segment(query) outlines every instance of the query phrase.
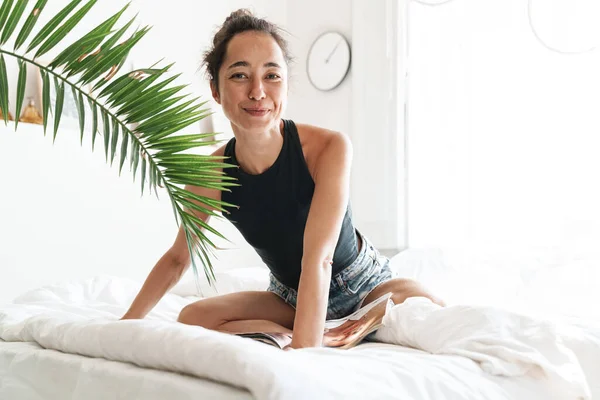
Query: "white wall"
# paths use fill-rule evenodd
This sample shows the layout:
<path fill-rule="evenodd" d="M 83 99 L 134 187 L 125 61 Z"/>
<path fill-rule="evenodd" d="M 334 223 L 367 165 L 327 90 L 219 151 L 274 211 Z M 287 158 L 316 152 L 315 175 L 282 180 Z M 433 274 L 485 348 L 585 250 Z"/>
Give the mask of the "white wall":
<path fill-rule="evenodd" d="M 389 254 L 405 247 L 405 221 L 403 153 L 404 149 L 403 56 L 403 44 L 402 27 L 397 22 L 403 18 L 404 1 L 383 1 L 373 2 L 342 0 L 317 1 L 313 0 L 300 2 L 289 0 L 287 4 L 287 28 L 291 33 L 290 44 L 297 62 L 292 67 L 291 86 L 287 116 L 297 121 L 316 125 L 342 132 L 351 137 L 354 149 L 351 186 L 351 199 L 355 224 L 379 248 Z M 327 92 L 318 91 L 310 84 L 306 71 L 306 61 L 311 45 L 318 36 L 327 31 L 339 31 L 350 41 L 352 52 L 352 64 L 346 79 L 334 90 Z"/>
<path fill-rule="evenodd" d="M 351 2 L 346 0 L 333 0 L 327 1 L 311 0 L 301 2 L 295 1 L 288 1 L 288 15 L 294 18 L 289 17 L 285 28 L 292 34 L 289 38 L 291 50 L 296 58 L 296 62 L 292 67 L 289 101 L 287 115 L 291 118 L 300 122 L 311 124 L 342 132 L 351 135 L 350 117 L 351 107 L 351 93 L 353 74 L 351 67 L 345 80 L 334 90 L 327 92 L 319 91 L 310 84 L 306 71 L 306 60 L 311 45 L 318 36 L 327 31 L 337 31 L 341 33 L 352 43 L 352 13 Z"/>
<path fill-rule="evenodd" d="M 173 241 L 177 228 L 168 201 L 158 201 L 154 195 L 140 198 L 140 186 L 132 183 L 132 177 L 125 165 L 120 178 L 116 166 L 107 167 L 101 141 L 96 141 L 97 151 L 91 153 L 91 141 L 86 138 L 82 149 L 79 145 L 79 131 L 62 129 L 53 146 L 50 132 L 45 138 L 39 125 L 20 124 L 17 132 L 3 124 L 0 130 L 0 168 L 3 182 L 0 200 L 0 301 L 6 301 L 27 288 L 50 282 L 107 274 L 141 279 Z"/>

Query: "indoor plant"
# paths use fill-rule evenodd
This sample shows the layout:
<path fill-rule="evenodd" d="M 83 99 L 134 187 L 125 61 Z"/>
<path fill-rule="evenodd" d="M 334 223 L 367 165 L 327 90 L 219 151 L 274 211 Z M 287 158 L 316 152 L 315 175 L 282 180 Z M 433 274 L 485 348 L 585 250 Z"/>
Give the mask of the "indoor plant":
<path fill-rule="evenodd" d="M 140 27 L 126 37 L 135 17 L 121 26 L 117 25 L 128 5 L 80 38 L 69 44 L 47 65 L 38 62 L 39 58 L 63 42 L 66 36 L 96 4 L 97 0 L 73 0 L 32 35 L 36 23 L 48 0 L 2 0 L 0 7 L 0 109 L 7 124 L 10 98 L 5 58 L 12 57 L 18 61 L 19 71 L 15 103 L 17 120 L 23 105 L 28 64 L 36 65 L 40 71 L 42 80 L 42 109 L 45 135 L 52 114 L 54 124 L 50 128 L 55 138 L 59 130 L 66 90 L 71 91 L 77 105 L 81 138 L 86 134 L 92 135 L 92 150 L 98 133 L 103 136 L 105 156 L 110 165 L 117 158 L 120 172 L 127 158 L 134 177 L 139 173 L 142 195 L 146 186 L 158 195 L 157 187 L 164 188 L 172 205 L 176 221 L 185 231 L 194 272 L 198 278 L 197 259 L 201 264 L 208 280 L 212 285 L 215 279 L 210 258 L 214 245 L 204 233 L 203 228 L 220 237 L 224 237 L 193 214 L 193 209 L 216 217 L 226 203 L 198 196 L 185 189 L 185 184 L 224 190 L 236 183 L 222 173 L 222 168 L 232 167 L 221 157 L 184 153 L 190 149 L 216 143 L 210 140 L 215 133 L 200 133 L 182 134 L 181 131 L 209 115 L 204 103 L 198 103 L 198 98 L 189 98 L 189 94 L 181 94 L 186 85 L 173 86 L 173 82 L 179 75 L 168 76 L 173 64 L 146 68 L 119 74 L 131 49 L 148 31 L 149 27 Z M 50 100 L 51 85 L 57 94 L 53 105 Z M 93 95 L 85 88 L 91 86 Z"/>

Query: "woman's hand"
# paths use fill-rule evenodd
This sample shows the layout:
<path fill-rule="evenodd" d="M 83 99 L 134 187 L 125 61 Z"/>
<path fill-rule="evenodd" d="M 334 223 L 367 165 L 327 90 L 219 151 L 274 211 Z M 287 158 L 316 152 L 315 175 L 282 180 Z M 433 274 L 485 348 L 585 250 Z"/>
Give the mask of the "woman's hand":
<path fill-rule="evenodd" d="M 128 320 L 137 319 L 141 319 L 140 317 L 128 314 L 128 313 L 124 314 L 119 320 Z"/>
<path fill-rule="evenodd" d="M 311 348 L 315 348 L 322 347 L 322 341 L 323 343 L 322 335 L 320 341 L 314 342 L 307 340 L 296 340 L 292 339 L 292 341 L 288 347 L 294 349 Z M 291 338 L 294 338 L 293 334 Z"/>

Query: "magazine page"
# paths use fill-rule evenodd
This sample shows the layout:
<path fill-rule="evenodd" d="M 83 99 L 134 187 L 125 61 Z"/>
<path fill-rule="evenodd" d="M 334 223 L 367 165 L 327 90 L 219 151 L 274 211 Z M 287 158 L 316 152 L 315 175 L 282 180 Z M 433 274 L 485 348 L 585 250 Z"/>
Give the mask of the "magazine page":
<path fill-rule="evenodd" d="M 262 342 L 283 349 L 291 343 L 292 339 L 291 334 L 278 333 L 274 332 L 253 332 L 249 333 L 240 333 L 235 335 L 248 338 Z"/>
<path fill-rule="evenodd" d="M 325 329 L 332 329 L 343 324 L 349 320 L 358 320 L 360 319 L 373 308 L 387 301 L 391 298 L 392 294 L 390 291 L 377 299 L 366 305 L 361 308 L 353 313 L 341 319 L 329 320 L 325 321 Z"/>
<path fill-rule="evenodd" d="M 389 308 L 395 304 L 391 301 L 392 292 L 385 294 L 346 317 L 339 319 L 326 321 L 323 339 L 323 346 L 328 347 L 333 347 L 346 349 L 354 346 L 361 342 L 365 337 L 380 327 L 384 317 Z M 288 334 L 272 332 L 250 332 L 248 333 L 239 333 L 235 335 L 251 339 L 283 349 L 292 343 L 292 335 Z"/>
<path fill-rule="evenodd" d="M 382 325 L 383 318 L 387 312 L 394 304 L 391 298 L 391 293 L 388 293 L 362 308 L 356 312 L 345 318 L 333 321 L 329 321 L 329 327 L 326 327 L 323 339 L 323 345 L 327 347 L 335 347 L 345 349 L 353 347 L 360 343 L 363 339 Z"/>

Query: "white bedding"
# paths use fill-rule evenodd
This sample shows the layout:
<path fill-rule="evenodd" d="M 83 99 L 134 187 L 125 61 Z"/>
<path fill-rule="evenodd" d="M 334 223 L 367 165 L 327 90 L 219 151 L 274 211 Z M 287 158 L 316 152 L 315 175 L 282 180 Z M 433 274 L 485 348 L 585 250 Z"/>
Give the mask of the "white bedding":
<path fill-rule="evenodd" d="M 417 400 L 458 399 L 487 399 L 568 400 L 588 397 L 588 383 L 600 382 L 600 372 L 596 360 L 600 359 L 600 329 L 572 324 L 535 332 L 544 339 L 536 343 L 535 337 L 518 337 L 508 329 L 503 337 L 521 357 L 516 361 L 505 355 L 475 346 L 477 329 L 472 330 L 466 341 L 408 342 L 436 354 L 405 347 L 371 342 L 349 351 L 329 349 L 309 349 L 285 352 L 244 339 L 174 322 L 180 309 L 195 298 L 168 294 L 144 321 L 116 321 L 129 304 L 139 287 L 136 283 L 119 279 L 103 277 L 87 281 L 56 285 L 28 293 L 16 299 L 15 303 L 0 307 L 0 338 L 6 341 L 37 343 L 43 347 L 69 353 L 129 363 L 158 370 L 180 372 L 247 389 L 257 399 L 343 398 L 347 399 L 382 398 L 409 398 Z M 416 300 L 395 308 L 390 316 L 410 323 L 395 323 L 393 330 L 406 338 L 428 330 L 431 338 L 440 337 L 439 313 L 444 313 L 467 333 L 473 315 L 457 306 L 423 312 L 424 302 Z M 510 369 L 511 378 L 486 372 L 476 360 L 483 355 L 498 365 L 521 367 Z M 502 316 L 507 327 L 520 317 L 506 311 Z M 499 325 L 485 324 L 485 317 L 476 327 L 488 333 Z M 223 279 L 221 293 L 239 288 Z M 499 315 L 491 308 L 483 307 L 479 315 Z M 136 391 L 124 382 L 119 389 L 125 391 Z M 1 343 L 0 354 L 6 354 L 8 343 Z M 185 294 L 185 284 L 178 287 L 178 294 Z M 456 355 L 467 348 L 471 354 Z M 549 345 L 554 338 L 561 346 Z M 123 363 L 109 363 L 109 368 Z M 253 284 L 262 285 L 257 277 Z M 494 373 L 501 371 L 487 368 Z"/>
<path fill-rule="evenodd" d="M 212 381 L 181 374 L 138 367 L 132 364 L 118 362 L 97 358 L 92 358 L 45 349 L 32 342 L 0 342 L 0 399 L 21 400 L 104 400 L 108 399 L 139 400 L 184 400 L 200 398 L 226 400 L 249 400 L 253 398 L 249 391 Z"/>

